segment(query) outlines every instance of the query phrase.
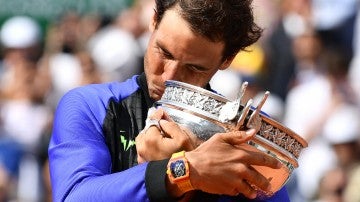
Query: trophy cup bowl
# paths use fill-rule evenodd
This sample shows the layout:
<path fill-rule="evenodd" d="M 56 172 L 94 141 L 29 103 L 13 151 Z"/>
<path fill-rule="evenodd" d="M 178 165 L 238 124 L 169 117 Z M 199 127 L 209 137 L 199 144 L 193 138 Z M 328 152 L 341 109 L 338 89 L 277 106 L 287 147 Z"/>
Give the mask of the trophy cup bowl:
<path fill-rule="evenodd" d="M 271 191 L 265 192 L 256 188 L 260 195 L 270 196 L 285 185 L 292 173 L 294 169 L 298 167 L 298 158 L 302 149 L 307 147 L 307 142 L 293 131 L 267 116 L 261 109 L 269 93 L 265 93 L 263 100 L 259 103 L 257 107 L 252 107 L 252 98 L 244 104 L 243 97 L 246 89 L 247 83 L 243 83 L 241 91 L 237 99 L 232 101 L 222 96 L 202 88 L 178 81 L 168 80 L 165 84 L 165 91 L 161 99 L 155 103 L 155 106 L 163 108 L 175 122 L 188 128 L 198 138 L 203 141 L 207 140 L 216 133 L 222 133 L 237 130 L 246 130 L 250 128 L 255 128 L 257 132 L 252 139 L 242 145 L 244 149 L 259 152 L 263 152 L 280 161 L 283 166 L 279 169 L 273 169 L 268 167 L 253 165 L 253 168 L 269 179 L 272 186 Z"/>

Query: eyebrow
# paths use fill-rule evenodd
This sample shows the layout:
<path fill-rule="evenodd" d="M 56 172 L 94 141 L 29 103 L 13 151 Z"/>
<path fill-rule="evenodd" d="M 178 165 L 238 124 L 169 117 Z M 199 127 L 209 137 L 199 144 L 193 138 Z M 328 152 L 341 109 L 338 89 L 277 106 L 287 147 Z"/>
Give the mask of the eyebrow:
<path fill-rule="evenodd" d="M 156 45 L 164 52 L 170 56 L 170 57 L 175 58 L 173 55 L 174 54 L 169 53 L 171 52 L 165 48 L 161 42 L 157 41 L 156 40 Z M 186 64 L 186 66 L 192 66 L 200 70 L 201 71 L 206 71 L 210 69 L 199 65 L 193 64 Z"/>

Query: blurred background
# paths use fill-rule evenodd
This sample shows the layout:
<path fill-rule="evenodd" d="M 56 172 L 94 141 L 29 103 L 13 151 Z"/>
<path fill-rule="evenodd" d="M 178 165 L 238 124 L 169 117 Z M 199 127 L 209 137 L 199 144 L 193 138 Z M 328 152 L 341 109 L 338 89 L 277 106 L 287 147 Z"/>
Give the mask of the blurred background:
<path fill-rule="evenodd" d="M 248 81 L 249 85 L 246 94 L 247 98 L 254 98 L 256 104 L 266 89 L 272 93 L 262 109 L 274 119 L 284 124 L 308 141 L 309 147 L 304 150 L 298 160 L 300 166 L 296 169 L 286 185 L 292 202 L 360 202 L 360 20 L 358 0 L 253 0 L 254 12 L 257 22 L 264 30 L 264 35 L 260 40 L 245 51 L 238 54 L 228 70 L 218 72 L 210 82 L 213 88 L 230 99 L 235 99 L 242 82 Z M 47 147 L 51 134 L 53 113 L 59 99 L 68 90 L 82 85 L 112 81 L 122 81 L 143 71 L 143 57 L 149 35 L 147 28 L 154 6 L 153 0 L 109 0 L 105 1 L 89 0 L 64 0 L 60 1 L 42 0 L 0 0 L 0 201 L 24 201 L 28 202 L 51 201 L 51 191 L 47 161 Z"/>

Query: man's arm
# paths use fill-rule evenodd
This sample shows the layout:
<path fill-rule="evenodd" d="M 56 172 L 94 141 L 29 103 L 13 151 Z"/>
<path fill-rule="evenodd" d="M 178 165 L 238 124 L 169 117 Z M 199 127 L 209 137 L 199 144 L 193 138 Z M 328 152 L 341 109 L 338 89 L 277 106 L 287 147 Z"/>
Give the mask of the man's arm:
<path fill-rule="evenodd" d="M 146 192 L 145 173 L 147 169 L 148 163 L 142 164 L 121 172 L 111 174 L 111 163 L 110 154 L 104 139 L 102 132 L 101 117 L 98 115 L 103 107 L 90 106 L 82 94 L 77 91 L 73 91 L 64 96 L 58 106 L 54 123 L 53 133 L 49 148 L 49 156 L 50 170 L 54 201 L 62 201 L 66 200 L 73 201 L 149 201 L 148 196 Z"/>

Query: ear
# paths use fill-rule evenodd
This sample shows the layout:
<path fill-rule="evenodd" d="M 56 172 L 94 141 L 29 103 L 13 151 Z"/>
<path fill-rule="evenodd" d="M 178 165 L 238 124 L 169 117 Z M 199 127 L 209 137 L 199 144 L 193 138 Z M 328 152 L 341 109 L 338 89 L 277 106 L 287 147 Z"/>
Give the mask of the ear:
<path fill-rule="evenodd" d="M 235 56 L 233 56 L 228 58 L 220 65 L 219 70 L 224 70 L 228 68 L 232 62 Z"/>
<path fill-rule="evenodd" d="M 156 15 L 157 15 L 155 10 L 153 10 L 153 13 L 149 23 L 149 31 L 152 33 L 156 28 L 157 23 L 156 22 Z"/>

